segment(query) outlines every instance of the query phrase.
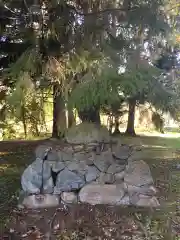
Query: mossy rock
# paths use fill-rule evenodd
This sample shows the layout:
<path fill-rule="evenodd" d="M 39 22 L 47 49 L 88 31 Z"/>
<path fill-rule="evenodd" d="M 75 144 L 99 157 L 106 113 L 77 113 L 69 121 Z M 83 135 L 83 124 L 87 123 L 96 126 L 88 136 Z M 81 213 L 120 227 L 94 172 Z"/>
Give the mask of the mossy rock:
<path fill-rule="evenodd" d="M 85 122 L 74 126 L 67 130 L 65 137 L 66 141 L 71 144 L 86 144 L 94 142 L 109 142 L 110 140 L 110 136 L 107 128 L 102 126 L 96 126 L 98 125 L 91 123 Z"/>

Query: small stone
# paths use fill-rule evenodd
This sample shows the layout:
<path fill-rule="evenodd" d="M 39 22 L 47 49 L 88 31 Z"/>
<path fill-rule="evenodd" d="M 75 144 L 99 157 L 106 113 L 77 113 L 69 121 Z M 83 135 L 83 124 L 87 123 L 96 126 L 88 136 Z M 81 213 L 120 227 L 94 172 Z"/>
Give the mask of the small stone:
<path fill-rule="evenodd" d="M 77 190 L 81 188 L 85 185 L 85 180 L 80 176 L 74 172 L 69 171 L 66 167 L 65 169 L 58 174 L 56 182 L 56 185 L 54 189 L 54 193 L 58 194 L 62 192 L 67 192 Z"/>
<path fill-rule="evenodd" d="M 112 161 L 112 154 L 109 152 L 102 152 L 101 155 L 96 155 L 94 161 L 94 165 L 102 172 L 106 172 Z"/>
<path fill-rule="evenodd" d="M 48 154 L 47 160 L 50 161 L 58 161 L 58 155 L 56 150 L 51 150 Z"/>
<path fill-rule="evenodd" d="M 131 148 L 127 145 L 115 145 L 117 146 L 112 146 L 113 157 L 114 157 L 121 160 L 127 160 L 129 156 L 130 156 L 132 151 Z"/>
<path fill-rule="evenodd" d="M 149 185 L 153 184 L 153 178 L 152 178 L 149 166 L 144 161 L 140 160 L 141 161 L 131 162 L 129 163 L 127 167 L 126 173 L 124 179 L 125 183 L 129 184 L 127 185 L 132 185 L 140 187 L 145 185 Z"/>
<path fill-rule="evenodd" d="M 73 145 L 73 151 L 75 152 L 79 152 L 84 151 L 84 145 L 80 144 L 81 145 Z"/>
<path fill-rule="evenodd" d="M 160 206 L 160 204 L 156 197 L 147 198 L 146 195 L 144 198 L 141 194 L 141 196 L 139 200 L 136 204 L 136 206 L 143 207 L 152 207 L 156 208 Z"/>
<path fill-rule="evenodd" d="M 142 151 L 142 147 L 138 146 L 135 146 L 135 150 L 138 151 Z"/>
<path fill-rule="evenodd" d="M 103 173 L 101 172 L 99 177 L 96 182 L 100 184 L 113 184 L 115 181 L 114 175 L 112 174 Z"/>
<path fill-rule="evenodd" d="M 103 178 L 105 174 L 106 173 L 100 172 L 100 174 L 98 178 L 97 178 L 95 182 L 99 184 L 104 184 L 104 179 Z"/>
<path fill-rule="evenodd" d="M 128 161 L 129 163 L 134 161 L 138 161 L 144 157 L 144 153 L 141 151 L 137 150 L 133 150 L 132 154 L 129 156 Z"/>
<path fill-rule="evenodd" d="M 69 165 L 68 163 L 67 168 L 71 171 L 78 171 L 79 167 L 79 162 L 69 162 Z"/>
<path fill-rule="evenodd" d="M 105 175 L 104 173 L 103 180 L 105 184 L 113 184 L 115 182 L 115 178 L 113 174 L 110 174 L 106 173 Z"/>
<path fill-rule="evenodd" d="M 137 193 L 129 193 L 130 201 L 131 205 L 136 205 L 140 198 L 139 199 L 139 194 Z"/>
<path fill-rule="evenodd" d="M 61 195 L 61 197 L 62 201 L 68 204 L 71 204 L 79 202 L 78 201 L 77 195 L 73 192 L 63 192 Z"/>
<path fill-rule="evenodd" d="M 62 171 L 65 167 L 64 163 L 62 162 L 55 162 L 52 166 L 52 171 L 57 173 L 58 172 Z"/>
<path fill-rule="evenodd" d="M 102 204 L 107 204 L 111 205 L 118 204 L 118 202 L 122 199 L 124 195 L 124 191 L 122 186 L 110 185 L 108 185 L 90 184 L 85 186 L 80 190 L 79 197 L 81 202 L 84 203 L 88 203 L 93 205 Z"/>
<path fill-rule="evenodd" d="M 18 199 L 18 207 L 19 209 L 23 209 L 24 208 L 23 203 L 23 202 L 26 196 L 27 198 L 28 194 L 29 193 L 27 193 L 22 190 L 20 190 L 19 195 L 17 199 Z"/>
<path fill-rule="evenodd" d="M 93 166 L 94 164 L 93 160 L 88 158 L 86 161 L 87 166 Z"/>
<path fill-rule="evenodd" d="M 95 151 L 96 155 L 100 155 L 101 153 L 101 146 L 99 144 L 95 149 Z"/>
<path fill-rule="evenodd" d="M 100 144 L 98 143 L 90 143 L 86 145 L 86 151 L 88 152 L 95 151 L 97 146 Z"/>
<path fill-rule="evenodd" d="M 79 172 L 82 172 L 80 173 L 84 172 L 84 174 L 87 168 L 87 166 L 86 161 L 80 161 L 79 164 Z"/>
<path fill-rule="evenodd" d="M 86 171 L 85 178 L 87 183 L 88 181 L 88 183 L 96 180 L 98 177 L 100 173 L 100 171 L 94 166 L 88 166 Z"/>
<path fill-rule="evenodd" d="M 87 166 L 85 162 L 84 161 L 76 162 L 78 161 L 74 162 L 70 162 L 67 166 L 67 168 L 71 171 L 83 174 L 85 174 L 85 173 Z"/>
<path fill-rule="evenodd" d="M 124 184 L 126 190 L 129 194 L 138 193 L 144 194 L 150 196 L 154 196 L 157 192 L 156 188 L 153 186 L 148 186 L 150 185 L 139 187 L 135 186 L 124 183 Z"/>
<path fill-rule="evenodd" d="M 115 180 L 117 184 L 118 182 L 121 183 L 124 178 L 125 175 L 125 171 L 121 171 L 121 172 L 115 174 Z"/>
<path fill-rule="evenodd" d="M 130 204 L 130 199 L 129 195 L 125 194 L 123 198 L 118 202 L 118 205 L 124 205 L 129 206 Z"/>
<path fill-rule="evenodd" d="M 71 161 L 65 161 L 64 163 L 65 167 L 67 167 L 73 162 Z"/>
<path fill-rule="evenodd" d="M 112 153 L 111 148 L 109 143 L 103 143 L 102 147 L 102 151 L 103 151 L 107 152 L 105 151 L 111 152 L 112 155 Z"/>
<path fill-rule="evenodd" d="M 107 173 L 115 174 L 116 173 L 122 172 L 125 168 L 125 166 L 116 164 L 111 164 L 113 165 L 109 166 L 108 170 L 107 168 Z"/>
<path fill-rule="evenodd" d="M 74 153 L 74 160 L 72 161 L 85 161 L 87 158 L 86 154 L 81 152 L 77 152 L 79 153 Z"/>
<path fill-rule="evenodd" d="M 66 151 L 58 151 L 57 153 L 58 157 L 58 161 L 62 161 L 60 162 L 65 161 L 72 161 L 73 157 L 73 153 L 70 151 L 64 152 Z"/>

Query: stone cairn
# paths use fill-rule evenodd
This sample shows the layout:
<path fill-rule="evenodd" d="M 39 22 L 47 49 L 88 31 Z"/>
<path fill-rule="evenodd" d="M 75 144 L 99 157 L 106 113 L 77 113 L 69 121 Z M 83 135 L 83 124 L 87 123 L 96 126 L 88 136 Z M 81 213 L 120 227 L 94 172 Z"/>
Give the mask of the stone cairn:
<path fill-rule="evenodd" d="M 137 157 L 140 149 L 135 149 L 131 146 L 111 142 L 108 131 L 104 128 L 100 128 L 90 125 L 83 127 L 87 130 L 82 131 L 82 124 L 75 126 L 76 130 L 71 130 L 67 133 L 66 138 L 67 143 L 60 147 L 53 142 L 52 149 L 49 153 L 47 159 L 44 164 L 42 177 L 42 159 L 45 151 L 51 144 L 45 144 L 36 148 L 36 159 L 24 172 L 21 179 L 22 187 L 26 195 L 39 194 L 42 180 L 43 177 L 43 194 L 54 195 L 59 198 L 59 203 L 71 204 L 86 203 L 93 205 L 99 204 L 118 205 L 129 205 L 149 207 L 158 207 L 159 203 L 156 197 L 156 190 L 153 183 L 153 179 L 148 165 L 142 160 Z"/>

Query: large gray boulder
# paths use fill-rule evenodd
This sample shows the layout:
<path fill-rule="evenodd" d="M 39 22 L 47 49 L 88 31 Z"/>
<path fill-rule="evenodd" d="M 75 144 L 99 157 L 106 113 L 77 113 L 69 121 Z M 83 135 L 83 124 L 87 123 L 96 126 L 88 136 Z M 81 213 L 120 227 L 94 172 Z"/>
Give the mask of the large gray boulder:
<path fill-rule="evenodd" d="M 81 176 L 80 175 L 75 173 L 76 172 L 72 172 L 66 168 L 58 174 L 56 182 L 56 185 L 54 189 L 54 193 L 56 194 L 60 194 L 62 192 L 68 192 L 77 190 L 82 188 L 85 184 L 85 179 Z"/>
<path fill-rule="evenodd" d="M 92 123 L 85 122 L 72 127 L 67 130 L 65 137 L 66 141 L 71 144 L 86 144 L 96 142 L 109 142 L 110 140 L 110 136 L 107 128 L 106 127 L 98 126 Z"/>
<path fill-rule="evenodd" d="M 54 188 L 53 181 L 51 175 L 51 168 L 48 162 L 45 161 L 44 164 L 42 159 L 37 158 L 33 163 L 26 168 L 22 175 L 21 180 L 22 190 L 28 194 L 36 194 L 40 193 L 40 189 L 42 184 L 42 179 L 43 181 L 43 192 L 46 193 L 53 193 Z M 43 171 L 42 169 L 43 166 Z M 43 175 L 43 179 L 42 177 Z"/>

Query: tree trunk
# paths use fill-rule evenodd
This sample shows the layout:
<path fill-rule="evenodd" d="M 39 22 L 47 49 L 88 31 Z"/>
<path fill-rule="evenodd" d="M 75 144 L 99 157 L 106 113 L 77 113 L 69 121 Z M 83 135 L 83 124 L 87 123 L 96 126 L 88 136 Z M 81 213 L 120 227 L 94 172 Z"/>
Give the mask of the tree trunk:
<path fill-rule="evenodd" d="M 127 128 L 125 134 L 127 135 L 134 136 L 136 135 L 134 127 L 135 117 L 135 111 L 136 103 L 136 99 L 132 98 L 130 99 L 129 100 L 129 108 L 128 117 L 128 121 Z"/>
<path fill-rule="evenodd" d="M 79 118 L 80 118 L 83 123 L 85 121 L 95 123 L 99 125 L 101 124 L 100 117 L 99 108 L 90 108 L 92 109 L 82 111 L 78 111 Z"/>
<path fill-rule="evenodd" d="M 53 87 L 53 125 L 52 134 L 52 138 L 58 138 L 58 129 L 57 124 L 58 114 L 57 99 L 57 95 L 56 90 L 57 92 L 57 87 L 55 84 Z"/>
<path fill-rule="evenodd" d="M 119 134 L 120 134 L 119 127 L 119 116 L 115 116 L 115 129 L 113 133 L 114 135 Z"/>
<path fill-rule="evenodd" d="M 36 122 L 35 127 L 36 136 L 40 136 L 40 132 L 38 128 L 38 124 Z"/>
<path fill-rule="evenodd" d="M 53 122 L 52 137 L 55 138 L 64 137 L 64 135 L 66 127 L 66 119 L 65 108 L 65 104 L 59 91 L 58 92 L 59 87 L 58 85 L 54 85 L 53 90 Z"/>
<path fill-rule="evenodd" d="M 26 111 L 24 105 L 22 105 L 21 108 L 22 121 L 24 130 L 24 134 L 26 140 L 27 138 L 27 130 L 26 117 Z"/>
<path fill-rule="evenodd" d="M 110 134 L 112 134 L 113 124 L 113 116 L 111 115 L 108 116 L 107 124 L 109 131 Z"/>
<path fill-rule="evenodd" d="M 68 112 L 69 117 L 68 120 L 68 124 L 69 128 L 72 127 L 73 123 L 74 125 L 76 121 L 75 122 L 75 117 L 72 109 L 69 109 Z"/>

